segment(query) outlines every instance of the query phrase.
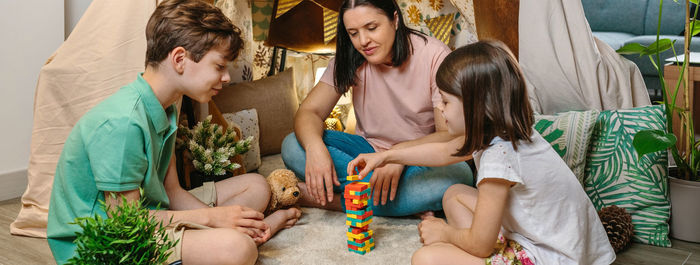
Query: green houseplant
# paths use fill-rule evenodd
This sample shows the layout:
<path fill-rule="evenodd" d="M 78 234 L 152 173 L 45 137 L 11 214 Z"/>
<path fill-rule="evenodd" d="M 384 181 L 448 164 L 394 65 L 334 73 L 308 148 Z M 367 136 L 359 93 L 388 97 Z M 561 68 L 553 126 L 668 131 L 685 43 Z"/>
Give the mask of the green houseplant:
<path fill-rule="evenodd" d="M 242 165 L 230 161 L 230 158 L 238 154 L 242 154 L 248 151 L 252 140 L 252 136 L 238 141 L 235 140 L 236 134 L 234 130 L 230 128 L 225 130 L 217 124 L 212 123 L 212 116 L 210 115 L 204 120 L 199 122 L 194 128 L 190 129 L 181 125 L 178 131 L 182 138 L 178 140 L 178 146 L 182 148 L 186 147 L 192 160 L 195 169 L 205 176 L 221 176 L 240 167 Z"/>
<path fill-rule="evenodd" d="M 692 36 L 700 32 L 700 23 L 696 23 L 695 19 L 690 20 L 689 7 L 690 2 L 697 4 L 699 0 L 684 0 L 687 7 L 686 15 L 686 30 L 684 52 L 685 58 L 681 66 L 680 78 L 677 83 L 669 87 L 664 77 L 664 73 L 660 67 L 662 63 L 659 53 L 672 49 L 675 57 L 677 53 L 673 47 L 674 42 L 669 39 L 660 39 L 660 34 L 663 0 L 661 0 L 659 7 L 659 18 L 657 28 L 657 40 L 648 46 L 635 43 L 627 44 L 616 51 L 621 54 L 639 54 L 639 56 L 648 56 L 653 65 L 656 69 L 660 78 L 663 95 L 662 103 L 665 107 L 667 122 L 667 130 L 646 130 L 638 132 L 634 138 L 634 145 L 639 157 L 649 153 L 669 149 L 678 167 L 680 177 L 689 180 L 697 181 L 700 164 L 700 141 L 695 139 L 693 125 L 692 110 L 687 99 L 683 102 L 678 102 L 679 93 L 689 94 L 689 85 L 685 76 L 689 62 L 689 47 Z M 680 130 L 675 133 L 673 128 L 674 116 L 680 117 Z M 678 136 L 681 137 L 682 146 L 677 146 Z M 696 18 L 698 9 L 696 9 L 692 17 Z"/>
<path fill-rule="evenodd" d="M 104 201 L 99 201 L 110 218 L 104 218 L 97 213 L 92 217 L 78 217 L 73 224 L 77 224 L 82 228 L 82 232 L 77 233 L 75 241 L 77 247 L 75 256 L 69 260 L 68 264 L 82 265 L 87 264 L 164 264 L 170 254 L 169 249 L 176 245 L 178 241 L 173 241 L 168 236 L 162 222 L 155 219 L 146 208 L 142 207 L 144 200 L 129 203 L 126 198 L 122 196 L 122 203 L 114 208 L 106 207 Z"/>
<path fill-rule="evenodd" d="M 678 80 L 675 84 L 670 84 L 665 80 L 663 72 L 659 66 L 663 63 L 660 57 L 661 52 L 672 49 L 674 56 L 677 56 L 674 46 L 674 42 L 668 39 L 660 39 L 660 31 L 662 14 L 663 0 L 659 1 L 659 16 L 656 41 L 648 46 L 632 43 L 621 47 L 617 52 L 623 54 L 638 54 L 642 56 L 648 56 L 658 73 L 661 83 L 663 98 L 662 103 L 665 108 L 667 123 L 666 130 L 646 130 L 640 131 L 634 136 L 633 145 L 640 159 L 644 155 L 668 149 L 677 165 L 675 175 L 670 177 L 669 186 L 671 205 L 671 235 L 676 238 L 688 241 L 700 242 L 700 230 L 696 224 L 696 220 L 700 219 L 700 213 L 695 204 L 699 200 L 700 190 L 699 172 L 700 168 L 700 140 L 695 137 L 692 108 L 688 96 L 692 87 L 687 76 L 689 64 L 689 48 L 692 37 L 700 32 L 700 23 L 696 23 L 698 0 L 681 0 L 686 7 L 685 18 L 684 59 L 682 64 L 675 63 L 681 68 Z M 690 15 L 690 2 L 696 5 L 694 14 Z M 674 126 L 674 121 L 679 123 Z"/>

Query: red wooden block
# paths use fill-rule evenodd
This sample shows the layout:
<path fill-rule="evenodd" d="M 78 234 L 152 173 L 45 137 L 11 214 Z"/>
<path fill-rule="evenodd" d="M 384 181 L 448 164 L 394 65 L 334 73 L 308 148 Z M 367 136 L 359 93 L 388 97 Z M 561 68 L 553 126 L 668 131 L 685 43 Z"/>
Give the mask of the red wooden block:
<path fill-rule="evenodd" d="M 350 232 L 354 234 L 358 234 L 363 232 L 367 232 L 369 230 L 369 226 L 364 226 L 366 227 L 350 227 L 349 232 Z"/>
<path fill-rule="evenodd" d="M 372 239 L 372 236 L 368 236 L 370 237 L 366 237 L 361 239 L 354 239 L 353 241 L 357 243 L 362 243 L 370 239 L 371 237 Z"/>
<path fill-rule="evenodd" d="M 368 183 L 358 182 L 354 182 L 345 186 L 345 190 L 351 190 L 360 192 L 364 190 L 365 189 L 369 188 L 369 184 Z"/>

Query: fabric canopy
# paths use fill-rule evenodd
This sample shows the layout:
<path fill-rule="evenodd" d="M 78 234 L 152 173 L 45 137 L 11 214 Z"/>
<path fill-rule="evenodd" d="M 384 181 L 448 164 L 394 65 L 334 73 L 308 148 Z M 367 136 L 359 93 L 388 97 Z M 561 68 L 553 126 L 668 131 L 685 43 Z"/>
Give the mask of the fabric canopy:
<path fill-rule="evenodd" d="M 519 14 L 519 60 L 528 83 L 531 101 L 535 110 L 543 114 L 551 114 L 565 111 L 594 109 L 601 110 L 629 108 L 651 104 L 641 73 L 635 64 L 619 55 L 607 44 L 593 37 L 591 30 L 585 17 L 580 0 L 521 0 Z"/>
<path fill-rule="evenodd" d="M 39 237 L 46 237 L 46 227 L 51 190 L 56 165 L 64 143 L 72 128 L 82 115 L 99 102 L 136 78 L 136 75 L 144 70 L 146 42 L 145 37 L 145 25 L 156 5 L 157 0 L 143 1 L 95 0 L 90 5 L 66 41 L 62 44 L 41 69 L 35 95 L 33 124 L 28 171 L 28 186 L 22 198 L 22 207 L 19 214 L 10 227 L 11 234 Z"/>

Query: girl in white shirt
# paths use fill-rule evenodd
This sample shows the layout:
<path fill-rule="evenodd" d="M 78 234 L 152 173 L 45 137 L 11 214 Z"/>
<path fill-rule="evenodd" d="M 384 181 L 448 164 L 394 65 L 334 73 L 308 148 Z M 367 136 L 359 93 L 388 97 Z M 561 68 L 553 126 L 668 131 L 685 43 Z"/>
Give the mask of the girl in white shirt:
<path fill-rule="evenodd" d="M 476 183 L 478 189 L 460 184 L 452 185 L 443 195 L 443 206 L 447 220 L 427 216 L 418 226 L 423 247 L 413 254 L 412 264 L 610 264 L 615 260 L 615 255 L 595 209 L 572 172 L 549 144 L 532 128 L 534 119 L 522 73 L 515 58 L 504 44 L 494 41 L 482 41 L 457 49 L 446 57 L 438 70 L 436 78 L 443 101 L 440 109 L 451 134 L 462 136 L 448 142 L 425 144 L 402 149 L 370 154 L 362 154 L 348 164 L 348 175 L 357 172 L 362 178 L 375 168 L 390 163 L 426 166 L 441 166 L 474 158 L 478 171 Z"/>

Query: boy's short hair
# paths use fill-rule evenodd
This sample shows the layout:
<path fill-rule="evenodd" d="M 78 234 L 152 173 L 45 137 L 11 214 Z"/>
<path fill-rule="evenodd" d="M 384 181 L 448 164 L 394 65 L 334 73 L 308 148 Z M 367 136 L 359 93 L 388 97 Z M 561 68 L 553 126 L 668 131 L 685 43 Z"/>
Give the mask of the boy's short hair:
<path fill-rule="evenodd" d="M 183 47 L 188 53 L 189 58 L 198 63 L 211 48 L 222 47 L 227 48 L 226 59 L 231 61 L 236 58 L 243 44 L 240 36 L 241 32 L 219 9 L 201 0 L 166 0 L 159 4 L 151 16 L 146 27 L 147 50 L 145 65 L 158 68 L 159 63 L 165 59 L 171 51 L 177 47 Z"/>

